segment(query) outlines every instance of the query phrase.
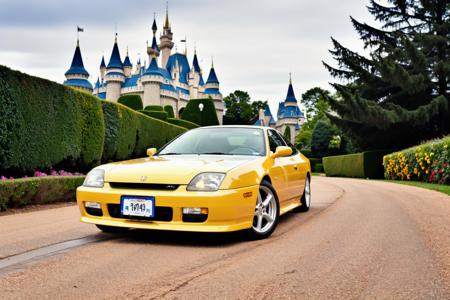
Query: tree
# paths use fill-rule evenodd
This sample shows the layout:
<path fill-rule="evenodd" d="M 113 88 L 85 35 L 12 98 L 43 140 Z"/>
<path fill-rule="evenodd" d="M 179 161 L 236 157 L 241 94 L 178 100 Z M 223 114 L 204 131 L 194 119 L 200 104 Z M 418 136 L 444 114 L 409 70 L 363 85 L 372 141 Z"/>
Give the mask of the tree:
<path fill-rule="evenodd" d="M 346 80 L 347 84 L 334 83 L 333 85 L 342 97 L 342 101 L 328 95 L 327 97 L 334 114 L 328 113 L 328 117 L 337 125 L 349 134 L 362 149 L 387 148 L 399 148 L 415 144 L 424 139 L 428 139 L 448 133 L 450 129 L 449 101 L 450 97 L 450 39 L 450 12 L 447 1 L 437 0 L 388 0 L 387 6 L 371 0 L 368 10 L 382 25 L 379 29 L 351 18 L 354 27 L 371 55 L 364 56 L 348 49 L 332 38 L 334 49 L 330 51 L 337 63 L 337 67 L 324 63 L 331 75 L 338 79 Z"/>
<path fill-rule="evenodd" d="M 302 94 L 301 99 L 303 105 L 305 109 L 305 116 L 307 120 L 311 119 L 316 115 L 318 120 L 324 117 L 325 113 L 329 106 L 326 97 L 330 95 L 330 92 L 319 87 L 313 87 Z"/>
<path fill-rule="evenodd" d="M 287 141 L 291 141 L 291 131 L 289 126 L 286 126 L 285 130 L 283 136 L 284 134 L 284 139 Z"/>
<path fill-rule="evenodd" d="M 224 124 L 227 125 L 241 124 L 246 125 L 251 125 L 251 123 L 255 118 L 258 115 L 259 109 L 264 109 L 268 103 L 265 101 L 256 101 L 252 102 L 249 94 L 244 91 L 236 90 L 236 91 L 225 97 L 224 100 L 226 111 L 224 117 Z"/>
<path fill-rule="evenodd" d="M 134 110 L 138 111 L 143 109 L 143 103 L 141 98 L 139 95 L 131 94 L 129 95 L 124 95 L 119 97 L 118 102 L 119 103 L 124 105 Z"/>
<path fill-rule="evenodd" d="M 326 156 L 337 154 L 339 149 L 329 148 L 330 142 L 335 136 L 339 134 L 338 129 L 332 125 L 329 121 L 325 120 L 319 120 L 316 125 L 312 133 L 311 148 L 311 156 L 320 158 Z"/>

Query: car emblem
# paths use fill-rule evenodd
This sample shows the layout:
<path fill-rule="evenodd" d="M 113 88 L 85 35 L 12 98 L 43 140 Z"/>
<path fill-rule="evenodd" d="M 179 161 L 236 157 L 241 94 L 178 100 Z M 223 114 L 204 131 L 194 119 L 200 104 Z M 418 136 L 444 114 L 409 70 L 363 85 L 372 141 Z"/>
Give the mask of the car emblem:
<path fill-rule="evenodd" d="M 140 179 L 141 182 L 143 182 L 147 180 L 147 176 L 141 176 Z"/>

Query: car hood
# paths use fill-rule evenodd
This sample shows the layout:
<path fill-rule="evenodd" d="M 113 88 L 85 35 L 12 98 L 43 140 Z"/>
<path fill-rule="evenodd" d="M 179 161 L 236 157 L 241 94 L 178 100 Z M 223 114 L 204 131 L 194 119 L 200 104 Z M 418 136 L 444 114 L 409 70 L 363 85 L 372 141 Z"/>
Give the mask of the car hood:
<path fill-rule="evenodd" d="M 176 155 L 172 156 L 157 156 L 112 163 L 104 166 L 105 172 L 105 182 L 125 182 L 171 184 L 188 184 L 192 179 L 196 175 L 203 172 L 220 172 L 225 173 L 234 168 L 245 163 L 260 158 L 253 156 L 237 156 L 215 155 Z"/>

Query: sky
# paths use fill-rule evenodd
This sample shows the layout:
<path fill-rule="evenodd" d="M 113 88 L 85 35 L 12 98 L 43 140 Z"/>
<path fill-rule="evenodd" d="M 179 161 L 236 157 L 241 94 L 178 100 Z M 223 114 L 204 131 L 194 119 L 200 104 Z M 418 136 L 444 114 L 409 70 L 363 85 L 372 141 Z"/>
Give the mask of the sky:
<path fill-rule="evenodd" d="M 367 11 L 368 0 L 225 0 L 169 0 L 169 16 L 178 52 L 185 52 L 185 45 L 179 40 L 187 38 L 187 53 L 191 62 L 195 45 L 206 81 L 213 56 L 215 69 L 221 84 L 221 92 L 225 96 L 237 89 L 247 91 L 253 100 L 268 100 L 273 112 L 286 95 L 290 72 L 297 99 L 308 89 L 317 86 L 331 90 L 329 83 L 335 81 L 322 65 L 322 61 L 334 63 L 328 51 L 331 47 L 331 36 L 352 50 L 362 51 L 362 45 L 350 22 L 350 16 L 373 25 L 373 19 Z M 0 0 L 0 64 L 33 75 L 49 79 L 61 83 L 65 80 L 64 73 L 70 66 L 77 39 L 76 26 L 84 27 L 84 32 L 80 33 L 80 45 L 85 66 L 90 75 L 90 81 L 95 82 L 99 73 L 99 64 L 103 54 L 108 64 L 117 28 L 119 46 L 123 59 L 127 48 L 133 65 L 139 56 L 148 60 L 146 53 L 146 41 L 152 39 L 151 25 L 155 13 L 158 30 L 162 29 L 166 4 L 166 0 L 130 0 L 122 1 L 112 0 L 78 1 L 56 0 Z"/>

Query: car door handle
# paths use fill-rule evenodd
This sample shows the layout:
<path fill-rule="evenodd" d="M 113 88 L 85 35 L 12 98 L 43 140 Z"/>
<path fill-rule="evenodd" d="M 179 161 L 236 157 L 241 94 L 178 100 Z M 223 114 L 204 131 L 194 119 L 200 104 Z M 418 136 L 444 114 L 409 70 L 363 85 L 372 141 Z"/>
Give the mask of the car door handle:
<path fill-rule="evenodd" d="M 294 170 L 298 170 L 298 166 L 296 164 L 294 167 Z"/>

